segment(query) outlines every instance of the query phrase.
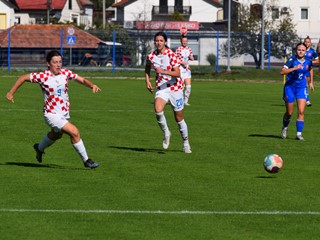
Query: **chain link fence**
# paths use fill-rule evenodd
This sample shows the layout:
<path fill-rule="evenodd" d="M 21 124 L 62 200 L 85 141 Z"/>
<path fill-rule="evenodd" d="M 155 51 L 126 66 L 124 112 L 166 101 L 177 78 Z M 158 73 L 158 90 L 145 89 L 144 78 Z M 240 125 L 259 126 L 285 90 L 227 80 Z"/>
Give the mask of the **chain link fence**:
<path fill-rule="evenodd" d="M 83 38 L 83 34 L 73 38 L 64 31 L 52 31 L 48 33 L 40 30 L 31 32 L 15 32 L 13 39 L 10 30 L 0 30 L 0 67 L 7 68 L 37 66 L 46 66 L 45 59 L 48 52 L 53 49 L 59 50 L 63 57 L 63 63 L 65 67 L 75 66 L 79 66 L 88 68 L 93 67 L 118 69 L 123 68 L 142 68 L 145 64 L 146 57 L 154 48 L 154 35 L 159 31 L 118 29 L 119 30 L 99 30 L 83 31 L 87 35 Z M 228 36 L 227 32 L 205 31 L 188 31 L 188 46 L 193 50 L 195 60 L 191 62 L 191 65 L 212 65 L 212 69 L 217 72 L 225 70 L 228 63 L 232 66 L 253 66 L 259 68 L 261 65 L 261 34 L 245 33 L 236 33 L 232 32 L 230 35 L 230 59 L 227 51 Z M 294 39 L 289 43 L 281 42 L 278 34 L 274 35 L 267 33 L 265 34 L 264 55 L 264 65 L 269 68 L 273 66 L 279 66 L 283 64 L 284 58 L 291 54 L 295 44 L 299 42 L 299 39 Z M 180 31 L 165 31 L 168 37 L 167 45 L 174 50 L 180 45 Z M 90 38 L 95 39 L 94 44 L 85 42 Z"/>

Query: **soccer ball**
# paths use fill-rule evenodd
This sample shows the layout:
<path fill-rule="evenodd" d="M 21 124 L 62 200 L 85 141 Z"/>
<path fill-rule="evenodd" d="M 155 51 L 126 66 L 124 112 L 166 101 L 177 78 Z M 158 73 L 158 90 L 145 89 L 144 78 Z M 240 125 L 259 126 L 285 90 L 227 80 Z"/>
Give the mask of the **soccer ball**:
<path fill-rule="evenodd" d="M 265 157 L 264 162 L 263 164 L 266 171 L 270 173 L 275 173 L 279 172 L 279 171 L 283 166 L 283 161 L 281 157 L 279 155 L 275 154 L 270 154 Z"/>

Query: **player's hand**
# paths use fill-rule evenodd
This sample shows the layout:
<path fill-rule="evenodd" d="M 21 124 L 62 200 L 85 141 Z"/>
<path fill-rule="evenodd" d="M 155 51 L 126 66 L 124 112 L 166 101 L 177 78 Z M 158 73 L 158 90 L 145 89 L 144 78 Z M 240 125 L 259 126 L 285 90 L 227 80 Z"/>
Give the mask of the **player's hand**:
<path fill-rule="evenodd" d="M 314 85 L 311 81 L 309 85 L 310 90 L 314 91 Z"/>
<path fill-rule="evenodd" d="M 13 94 L 12 95 L 9 91 L 9 93 L 7 93 L 6 97 L 8 101 L 12 101 L 10 102 L 14 103 L 14 99 Z"/>
<path fill-rule="evenodd" d="M 153 93 L 154 91 L 154 90 L 151 83 L 149 82 L 145 83 L 147 84 L 147 88 L 149 92 Z"/>
<path fill-rule="evenodd" d="M 92 89 L 93 93 L 95 93 L 99 91 L 101 91 L 101 90 L 97 85 L 93 85 Z"/>

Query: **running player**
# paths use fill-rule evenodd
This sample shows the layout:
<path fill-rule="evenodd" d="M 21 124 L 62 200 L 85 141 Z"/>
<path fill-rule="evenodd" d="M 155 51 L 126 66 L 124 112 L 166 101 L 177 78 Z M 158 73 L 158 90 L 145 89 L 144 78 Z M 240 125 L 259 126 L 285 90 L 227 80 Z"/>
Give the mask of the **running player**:
<path fill-rule="evenodd" d="M 41 163 L 45 148 L 46 148 L 62 137 L 63 133 L 69 135 L 72 145 L 83 161 L 85 167 L 90 168 L 95 168 L 99 166 L 99 164 L 90 159 L 87 154 L 83 141 L 80 137 L 80 133 L 76 126 L 69 122 L 70 117 L 69 112 L 68 82 L 70 80 L 74 80 L 92 89 L 93 93 L 100 91 L 99 87 L 88 80 L 80 76 L 69 70 L 62 68 L 62 57 L 58 51 L 53 50 L 48 53 L 46 61 L 47 61 L 48 70 L 42 72 L 27 74 L 19 77 L 9 92 L 7 93 L 6 98 L 14 103 L 14 94 L 23 83 L 28 82 L 39 84 L 42 90 L 44 98 L 44 107 L 43 111 L 45 122 L 51 129 L 51 131 L 47 133 L 39 144 L 34 144 L 34 149 L 36 152 L 36 160 Z"/>
<path fill-rule="evenodd" d="M 284 102 L 285 100 L 286 111 L 283 117 L 283 124 L 281 133 L 281 137 L 284 139 L 287 138 L 287 132 L 291 117 L 293 113 L 294 107 L 294 102 L 296 98 L 298 110 L 298 117 L 296 121 L 296 128 L 297 130 L 296 139 L 300 140 L 304 140 L 302 133 L 304 126 L 304 112 L 306 104 L 307 95 L 306 78 L 309 73 L 313 74 L 312 64 L 311 60 L 305 58 L 307 47 L 304 43 L 300 43 L 296 45 L 297 52 L 295 56 L 290 57 L 283 67 L 280 73 L 282 74 L 286 74 L 286 82 L 284 86 L 283 97 Z M 311 79 L 309 88 L 313 90 L 313 79 Z"/>
<path fill-rule="evenodd" d="M 147 56 L 147 60 L 145 68 L 145 79 L 147 88 L 152 94 L 154 90 L 150 81 L 150 71 L 152 66 L 156 72 L 154 109 L 157 121 L 164 135 L 163 142 L 163 148 L 168 149 L 170 142 L 171 133 L 169 130 L 164 113 L 164 108 L 169 101 L 174 112 L 175 119 L 178 125 L 183 142 L 183 151 L 186 153 L 191 153 L 191 150 L 188 138 L 188 128 L 183 116 L 184 100 L 183 94 L 184 84 L 180 77 L 180 72 L 179 68 L 180 64 L 180 60 L 176 56 L 174 52 L 166 46 L 167 38 L 165 32 L 158 32 L 154 37 L 154 39 L 156 50 L 152 52 Z"/>
<path fill-rule="evenodd" d="M 312 48 L 311 47 L 311 40 L 309 36 L 308 36 L 304 39 L 304 43 L 307 47 L 307 50 L 305 56 L 305 58 L 307 58 L 312 61 L 313 64 L 318 64 L 319 62 L 318 55 L 314 49 Z M 312 78 L 312 82 L 313 80 L 313 72 L 307 76 L 307 87 L 310 82 Z M 310 101 L 310 98 L 309 93 L 308 91 L 308 96 L 306 104 L 309 107 L 313 106 L 312 105 Z"/>
<path fill-rule="evenodd" d="M 188 102 L 190 97 L 191 91 L 191 70 L 189 64 L 189 60 L 194 60 L 193 53 L 191 48 L 187 46 L 188 44 L 188 40 L 186 36 L 187 35 L 182 35 L 180 40 L 181 44 L 176 50 L 176 54 L 181 60 L 181 68 L 180 66 L 181 73 L 181 77 L 184 81 L 186 86 L 184 103 L 188 106 L 190 105 Z"/>

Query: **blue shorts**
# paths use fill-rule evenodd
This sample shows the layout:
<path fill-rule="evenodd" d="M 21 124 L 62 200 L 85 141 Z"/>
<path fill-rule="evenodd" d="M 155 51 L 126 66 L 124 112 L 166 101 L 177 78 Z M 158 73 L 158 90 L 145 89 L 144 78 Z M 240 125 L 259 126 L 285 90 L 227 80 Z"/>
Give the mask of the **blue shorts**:
<path fill-rule="evenodd" d="M 294 87 L 290 85 L 288 86 L 284 86 L 283 96 L 283 100 L 287 103 L 293 103 L 295 99 L 304 99 L 306 100 L 308 95 L 308 91 L 307 87 Z"/>

